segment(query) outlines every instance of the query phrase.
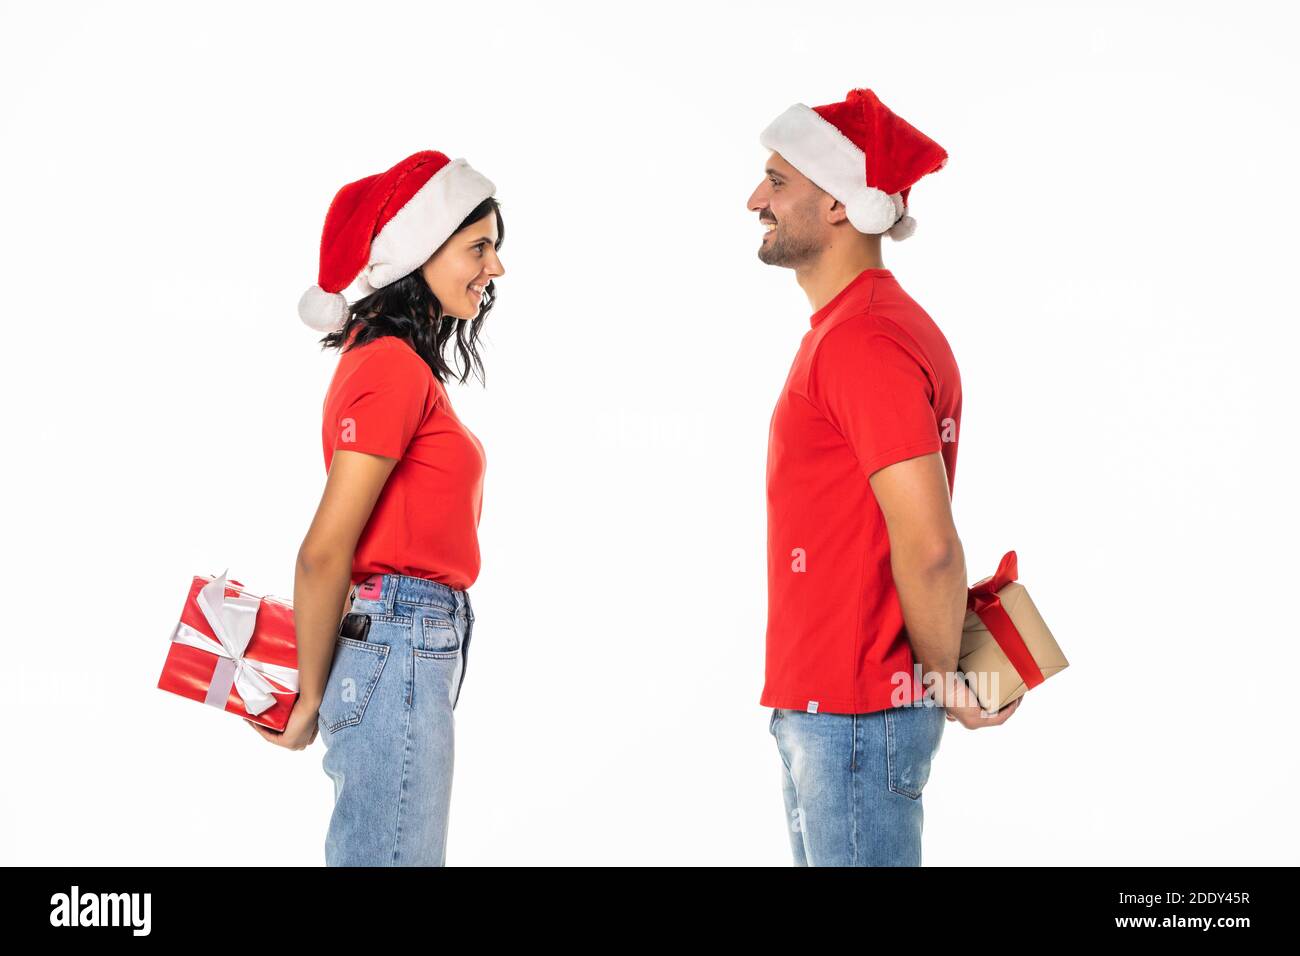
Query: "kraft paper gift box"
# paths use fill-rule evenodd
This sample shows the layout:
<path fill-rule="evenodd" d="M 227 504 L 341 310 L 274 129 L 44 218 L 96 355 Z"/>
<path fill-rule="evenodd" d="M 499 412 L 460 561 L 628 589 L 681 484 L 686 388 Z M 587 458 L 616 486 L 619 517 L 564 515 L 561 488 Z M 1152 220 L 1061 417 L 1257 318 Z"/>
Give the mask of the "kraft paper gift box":
<path fill-rule="evenodd" d="M 278 731 L 283 731 L 298 694 L 298 663 L 292 602 L 248 593 L 238 581 L 228 581 L 224 571 L 220 576 L 194 577 L 179 620 L 171 636 L 167 657 L 157 686 L 163 690 L 226 710 Z"/>
<path fill-rule="evenodd" d="M 1016 552 L 1010 551 L 1003 557 L 995 574 L 976 583 L 968 591 L 968 606 L 959 653 L 959 668 L 969 676 L 968 681 L 984 711 L 997 711 L 1069 665 L 1067 660 L 1025 588 L 1015 580 L 1018 574 Z"/>

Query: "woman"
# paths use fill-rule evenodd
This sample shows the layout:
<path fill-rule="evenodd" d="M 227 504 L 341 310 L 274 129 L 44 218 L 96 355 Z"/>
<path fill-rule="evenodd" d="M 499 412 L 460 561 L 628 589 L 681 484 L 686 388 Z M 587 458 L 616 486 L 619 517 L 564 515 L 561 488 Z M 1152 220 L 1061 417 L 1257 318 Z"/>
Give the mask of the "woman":
<path fill-rule="evenodd" d="M 479 572 L 477 533 L 484 465 L 483 448 L 453 412 L 444 384 L 450 378 L 484 377 L 475 341 L 495 297 L 494 280 L 505 274 L 497 253 L 504 236 L 493 183 L 464 163 L 435 151 L 421 151 L 387 171 L 343 186 L 329 206 L 321 242 L 320 283 L 306 292 L 298 308 L 305 323 L 328 334 L 320 342 L 342 351 L 324 403 L 323 446 L 327 478 L 320 505 L 298 553 L 294 594 L 301 691 L 283 734 L 252 724 L 266 739 L 293 749 L 305 748 L 319 732 L 327 748 L 322 765 L 334 784 L 335 803 L 325 843 L 327 865 L 444 865 L 453 764 L 454 710 L 463 681 L 474 617 L 467 591 Z M 339 292 L 352 283 L 364 294 L 351 306 Z M 442 354 L 454 343 L 458 377 Z"/>

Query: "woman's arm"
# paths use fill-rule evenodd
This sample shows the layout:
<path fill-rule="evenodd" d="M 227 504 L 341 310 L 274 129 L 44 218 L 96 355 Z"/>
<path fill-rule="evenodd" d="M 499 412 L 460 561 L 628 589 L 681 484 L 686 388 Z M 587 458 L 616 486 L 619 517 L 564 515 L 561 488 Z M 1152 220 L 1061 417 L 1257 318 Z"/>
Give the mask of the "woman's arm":
<path fill-rule="evenodd" d="M 351 583 L 351 570 L 356 545 L 397 459 L 359 452 L 338 450 L 333 456 L 322 499 L 297 556 L 293 601 L 296 630 L 300 692 L 284 732 L 278 733 L 249 721 L 265 738 L 292 749 L 304 749 L 315 738 L 317 714 L 332 663 L 336 636 Z"/>

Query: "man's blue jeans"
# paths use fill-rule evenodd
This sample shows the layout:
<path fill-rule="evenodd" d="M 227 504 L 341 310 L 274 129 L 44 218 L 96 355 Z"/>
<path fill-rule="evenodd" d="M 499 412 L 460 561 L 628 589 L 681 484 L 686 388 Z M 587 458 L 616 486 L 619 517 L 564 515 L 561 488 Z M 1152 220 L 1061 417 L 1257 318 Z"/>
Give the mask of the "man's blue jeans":
<path fill-rule="evenodd" d="M 440 866 L 444 864 L 454 759 L 454 711 L 463 681 L 474 617 L 467 593 L 429 580 L 394 574 L 372 577 L 351 604 L 350 613 L 369 615 L 370 626 L 364 641 L 338 636 L 331 669 L 319 710 L 318 731 L 327 749 L 321 765 L 334 784 L 334 805 L 325 842 L 326 866 Z"/>
<path fill-rule="evenodd" d="M 774 709 L 769 726 L 782 761 L 783 792 L 795 866 L 920 866 L 923 822 L 922 793 L 947 720 L 940 706 L 903 706 L 861 714 L 810 713 L 791 709 Z"/>

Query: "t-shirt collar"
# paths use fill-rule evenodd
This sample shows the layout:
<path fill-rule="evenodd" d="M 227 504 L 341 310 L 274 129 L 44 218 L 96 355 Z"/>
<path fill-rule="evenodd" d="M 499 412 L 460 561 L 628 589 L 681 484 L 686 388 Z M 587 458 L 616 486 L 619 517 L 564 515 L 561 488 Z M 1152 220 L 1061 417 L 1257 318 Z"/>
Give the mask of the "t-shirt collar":
<path fill-rule="evenodd" d="M 887 278 L 892 276 L 891 270 L 880 268 L 869 268 L 863 270 L 841 289 L 837 294 L 810 317 L 810 326 L 814 328 L 828 316 L 846 297 L 853 290 L 866 282 L 876 278 Z"/>

